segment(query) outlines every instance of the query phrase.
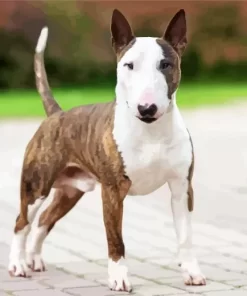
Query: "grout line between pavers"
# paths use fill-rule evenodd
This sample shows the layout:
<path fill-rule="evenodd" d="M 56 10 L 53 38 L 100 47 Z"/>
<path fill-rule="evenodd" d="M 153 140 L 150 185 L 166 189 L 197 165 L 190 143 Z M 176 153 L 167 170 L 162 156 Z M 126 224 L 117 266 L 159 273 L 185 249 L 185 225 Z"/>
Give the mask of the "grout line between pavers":
<path fill-rule="evenodd" d="M 240 274 L 245 274 L 245 272 L 247 272 L 247 271 L 237 271 L 233 270 L 227 269 L 222 266 L 215 264 L 203 262 L 202 266 L 203 265 L 205 265 L 211 267 L 217 268 L 222 270 L 226 272 L 232 272 Z"/>
<path fill-rule="evenodd" d="M 78 288 L 84 289 L 82 288 L 94 288 L 92 286 L 88 287 L 89 286 L 85 287 L 79 287 L 67 288 L 63 288 L 61 291 L 68 294 L 69 295 L 76 296 L 74 295 L 78 296 L 76 295 L 80 296 L 82 294 L 75 294 L 75 292 L 73 292 L 73 294 L 67 290 L 71 289 Z M 101 285 L 97 286 L 93 286 L 96 287 L 100 287 L 103 285 L 99 286 Z M 102 295 L 98 295 L 96 296 L 100 296 Z M 85 296 L 87 296 L 86 294 Z"/>
<path fill-rule="evenodd" d="M 63 267 L 59 267 L 55 269 L 62 271 L 66 274 L 68 275 L 72 275 L 80 279 L 85 279 L 85 276 L 82 274 L 74 273 L 71 271 L 69 271 L 65 269 Z"/>
<path fill-rule="evenodd" d="M 61 245 L 58 245 L 53 243 L 49 241 L 47 242 L 46 243 L 56 248 L 60 249 L 64 251 L 66 251 L 72 255 L 77 256 L 79 260 L 80 259 L 83 259 L 88 262 L 91 263 L 95 263 L 92 259 L 88 259 L 88 258 L 75 251 L 68 249 L 64 247 L 61 247 Z"/>

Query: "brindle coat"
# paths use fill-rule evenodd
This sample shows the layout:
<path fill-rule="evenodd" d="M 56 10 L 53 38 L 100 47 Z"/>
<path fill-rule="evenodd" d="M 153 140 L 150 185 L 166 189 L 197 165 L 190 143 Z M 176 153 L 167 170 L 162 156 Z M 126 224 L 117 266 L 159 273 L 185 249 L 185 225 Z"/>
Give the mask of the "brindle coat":
<path fill-rule="evenodd" d="M 59 111 L 47 118 L 41 125 L 28 145 L 26 150 L 22 172 L 21 185 L 21 213 L 17 221 L 15 232 L 21 229 L 28 223 L 27 218 L 27 205 L 34 203 L 37 198 L 48 196 L 51 188 L 53 187 L 57 188 L 55 201 L 51 205 L 40 217 L 40 225 L 46 224 L 50 230 L 57 220 L 63 216 L 73 207 L 83 194 L 77 189 L 73 189 L 66 186 L 61 186 L 59 180 L 65 177 L 73 177 L 74 174 L 92 174 L 102 185 L 102 191 L 104 214 L 104 220 L 107 226 L 107 235 L 109 246 L 109 254 L 113 258 L 118 259 L 118 248 L 123 249 L 123 244 L 120 232 L 123 200 L 127 193 L 130 185 L 130 181 L 124 174 L 124 169 L 121 157 L 112 136 L 113 122 L 113 116 L 108 115 L 114 113 L 114 102 L 106 104 L 101 104 L 75 108 L 67 112 Z M 77 165 L 75 166 L 68 166 L 69 163 Z M 115 229 L 117 223 L 119 226 Z"/>

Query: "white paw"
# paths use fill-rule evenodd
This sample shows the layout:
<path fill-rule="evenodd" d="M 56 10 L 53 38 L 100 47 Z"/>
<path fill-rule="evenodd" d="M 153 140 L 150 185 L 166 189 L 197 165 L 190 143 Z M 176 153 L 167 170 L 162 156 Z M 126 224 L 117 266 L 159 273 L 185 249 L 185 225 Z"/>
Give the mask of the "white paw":
<path fill-rule="evenodd" d="M 123 291 L 130 292 L 132 291 L 132 287 L 130 282 L 128 278 L 128 268 L 121 262 L 125 260 L 123 258 L 116 262 L 115 262 L 111 259 L 109 259 L 108 265 L 109 285 L 110 289 L 116 291 Z"/>
<path fill-rule="evenodd" d="M 30 241 L 27 247 L 26 256 L 26 261 L 28 265 L 33 271 L 37 272 L 41 272 L 46 270 L 45 265 L 42 259 L 41 255 L 43 242 L 47 235 L 47 227 L 43 226 L 39 227 L 35 226 L 33 226 Z"/>
<path fill-rule="evenodd" d="M 29 277 L 31 273 L 31 271 L 28 267 L 26 263 L 25 252 L 26 239 L 30 229 L 29 224 L 22 229 L 22 230 L 15 234 L 14 235 L 12 242 L 10 254 L 9 259 L 9 264 L 8 268 L 10 276 L 23 277 Z"/>
<path fill-rule="evenodd" d="M 10 259 L 9 268 L 8 266 L 9 273 L 11 276 L 18 277 L 30 277 L 31 275 L 31 270 L 26 263 L 25 258 L 24 256 L 19 256 L 19 259 L 18 257 L 12 258 Z"/>
<path fill-rule="evenodd" d="M 26 258 L 26 262 L 28 266 L 29 267 L 35 272 L 42 272 L 46 270 L 44 262 L 42 259 L 41 254 L 29 253 L 27 253 Z"/>
<path fill-rule="evenodd" d="M 194 260 L 184 261 L 182 262 L 180 266 L 181 268 L 182 274 L 184 281 L 185 285 L 206 285 L 206 279 L 202 272 L 201 272 L 200 268 L 196 259 L 192 259 Z"/>

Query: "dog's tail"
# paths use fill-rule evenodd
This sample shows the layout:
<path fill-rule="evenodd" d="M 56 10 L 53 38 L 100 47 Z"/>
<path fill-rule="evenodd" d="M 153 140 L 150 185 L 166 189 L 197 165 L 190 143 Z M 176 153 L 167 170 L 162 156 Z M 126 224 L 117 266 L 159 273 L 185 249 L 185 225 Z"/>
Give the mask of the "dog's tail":
<path fill-rule="evenodd" d="M 56 112 L 61 110 L 60 106 L 58 104 L 55 100 L 52 94 L 47 78 L 46 71 L 44 63 L 44 52 L 45 50 L 48 37 L 48 28 L 44 27 L 41 32 L 38 40 L 35 52 L 34 62 L 35 76 L 37 89 L 42 99 L 45 111 L 47 115 L 47 116 L 51 115 Z"/>

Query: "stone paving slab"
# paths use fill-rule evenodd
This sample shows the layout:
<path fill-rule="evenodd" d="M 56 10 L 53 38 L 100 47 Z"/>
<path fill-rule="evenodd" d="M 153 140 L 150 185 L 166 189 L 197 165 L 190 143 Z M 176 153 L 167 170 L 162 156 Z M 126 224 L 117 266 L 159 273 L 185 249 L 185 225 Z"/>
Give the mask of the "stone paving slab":
<path fill-rule="evenodd" d="M 161 283 L 166 284 L 172 287 L 177 288 L 190 293 L 201 293 L 215 291 L 219 291 L 223 290 L 225 291 L 233 289 L 233 286 L 228 285 L 220 283 L 221 282 L 216 282 L 208 280 L 207 281 L 207 285 L 205 286 L 186 286 L 186 288 L 180 278 L 173 278 L 168 282 L 167 280 L 163 281 L 160 281 Z"/>
<path fill-rule="evenodd" d="M 247 290 L 247 181 L 247 126 L 246 105 L 235 104 L 225 108 L 205 109 L 182 112 L 192 136 L 196 154 L 196 160 L 194 184 L 195 198 L 195 210 L 193 214 L 194 244 L 202 270 L 209 280 L 206 287 L 185 287 L 174 259 L 176 248 L 176 238 L 173 226 L 170 203 L 170 194 L 166 186 L 145 197 L 128 197 L 125 201 L 124 224 L 123 234 L 125 242 L 128 265 L 134 289 L 132 294 L 137 296 L 188 295 L 200 296 L 247 296 Z M 11 278 L 7 272 L 8 257 L 14 223 L 19 208 L 19 185 L 21 168 L 25 147 L 38 126 L 41 120 L 23 120 L 21 121 L 0 121 L 0 139 L 5 139 L 0 146 L 0 296 L 12 295 L 29 296 L 64 296 L 68 295 L 105 296 L 128 295 L 123 292 L 111 292 L 107 286 L 107 248 L 102 215 L 102 204 L 100 200 L 100 188 L 86 195 L 68 215 L 58 223 L 45 242 L 43 255 L 49 269 L 44 273 L 33 273 L 31 279 Z M 51 194 L 39 212 L 43 210 L 53 199 Z"/>
<path fill-rule="evenodd" d="M 37 291 L 39 290 L 33 291 L 21 291 L 15 292 L 11 295 L 20 296 L 52 296 L 68 296 L 69 294 L 65 292 L 59 290 L 53 289 L 47 289 L 44 291 Z"/>
<path fill-rule="evenodd" d="M 5 291 L 11 291 L 28 290 L 41 290 L 46 289 L 46 286 L 41 284 L 38 282 L 34 280 L 24 280 L 22 281 L 6 281 L 1 283 L 1 288 Z"/>
<path fill-rule="evenodd" d="M 140 296 L 140 295 L 144 296 L 148 296 L 153 295 L 153 296 L 164 295 L 183 295 L 184 293 L 184 291 L 182 290 L 167 286 L 161 286 L 163 285 L 157 286 L 151 285 L 153 286 L 146 286 L 138 287 L 135 291 L 136 295 Z"/>
<path fill-rule="evenodd" d="M 105 296 L 126 295 L 127 293 L 120 292 L 116 294 L 116 292 L 114 292 L 110 291 L 107 287 L 100 286 L 93 289 L 89 288 L 79 288 L 67 289 L 64 291 L 71 295 L 79 296 L 83 295 L 92 296 L 100 295 Z"/>
<path fill-rule="evenodd" d="M 246 296 L 246 291 L 220 291 L 222 292 L 217 292 L 203 294 L 206 296 Z"/>
<path fill-rule="evenodd" d="M 227 284 L 231 285 L 237 288 L 244 288 L 244 290 L 247 286 L 247 278 L 245 274 L 245 278 L 234 280 L 227 281 Z"/>

